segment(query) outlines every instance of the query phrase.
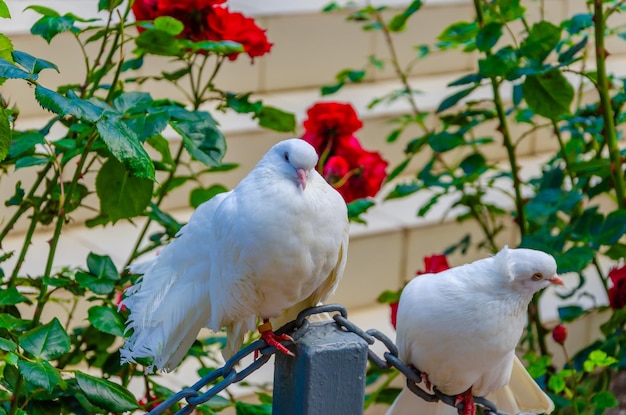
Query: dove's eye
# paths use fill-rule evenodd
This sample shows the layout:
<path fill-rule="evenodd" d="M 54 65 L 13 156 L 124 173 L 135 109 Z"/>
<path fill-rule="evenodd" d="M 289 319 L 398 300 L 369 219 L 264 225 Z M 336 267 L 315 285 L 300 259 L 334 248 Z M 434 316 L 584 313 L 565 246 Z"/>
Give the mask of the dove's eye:
<path fill-rule="evenodd" d="M 283 157 L 285 161 L 289 162 L 289 156 L 288 152 L 284 152 Z"/>
<path fill-rule="evenodd" d="M 531 279 L 534 281 L 538 281 L 543 279 L 543 275 L 540 273 L 536 273 L 532 275 Z"/>

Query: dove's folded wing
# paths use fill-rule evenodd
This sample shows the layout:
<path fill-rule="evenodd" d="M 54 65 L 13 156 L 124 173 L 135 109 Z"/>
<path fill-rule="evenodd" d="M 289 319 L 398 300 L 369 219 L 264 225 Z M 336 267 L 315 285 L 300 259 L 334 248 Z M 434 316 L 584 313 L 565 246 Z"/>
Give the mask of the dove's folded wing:
<path fill-rule="evenodd" d="M 127 296 L 120 304 L 131 310 L 127 325 L 127 330 L 132 330 L 132 335 L 128 338 L 120 351 L 122 362 L 136 362 L 137 358 L 154 357 L 153 363 L 148 369 L 161 368 L 167 371 L 172 369 L 178 364 L 193 342 L 202 327 L 206 326 L 211 310 L 208 276 L 199 260 L 206 260 L 211 253 L 203 230 L 210 229 L 213 214 L 221 202 L 230 193 L 223 193 L 202 205 L 195 211 L 187 225 L 182 228 L 174 241 L 163 248 L 159 255 L 147 261 L 130 266 L 131 272 L 142 274 L 138 282 L 127 290 Z"/>

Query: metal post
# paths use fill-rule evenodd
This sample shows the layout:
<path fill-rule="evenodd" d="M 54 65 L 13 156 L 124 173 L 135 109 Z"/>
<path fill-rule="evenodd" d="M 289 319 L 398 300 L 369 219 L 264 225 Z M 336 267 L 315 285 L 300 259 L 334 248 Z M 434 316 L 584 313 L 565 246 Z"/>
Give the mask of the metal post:
<path fill-rule="evenodd" d="M 273 400 L 273 415 L 358 415 L 363 413 L 368 344 L 357 334 L 340 330 L 334 321 L 311 323 L 304 334 L 295 341 L 295 358 L 277 352 L 275 366 Z"/>

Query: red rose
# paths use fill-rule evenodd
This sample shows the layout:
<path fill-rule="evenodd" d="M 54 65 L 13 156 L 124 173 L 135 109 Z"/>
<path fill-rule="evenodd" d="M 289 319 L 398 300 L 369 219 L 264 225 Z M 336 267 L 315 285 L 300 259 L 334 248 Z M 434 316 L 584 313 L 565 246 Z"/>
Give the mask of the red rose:
<path fill-rule="evenodd" d="M 172 16 L 183 23 L 184 29 L 179 37 L 196 41 L 209 40 L 218 41 L 227 40 L 240 43 L 251 58 L 262 55 L 270 51 L 272 44 L 268 42 L 264 31 L 257 26 L 253 19 L 236 12 L 231 12 L 225 7 L 219 7 L 227 0 L 137 0 L 133 3 L 132 10 L 137 20 L 151 20 L 161 16 Z M 229 55 L 229 60 L 236 60 L 238 53 Z"/>
<path fill-rule="evenodd" d="M 560 324 L 553 329 L 552 334 L 553 339 L 559 344 L 563 345 L 567 337 L 567 331 L 566 327 Z"/>
<path fill-rule="evenodd" d="M 612 282 L 612 286 L 609 290 L 608 294 L 610 306 L 615 310 L 623 308 L 626 306 L 626 265 L 619 268 L 614 268 L 609 271 L 608 275 Z"/>
<path fill-rule="evenodd" d="M 152 20 L 159 16 L 158 11 L 158 0 L 135 0 L 132 6 L 132 11 L 135 16 L 136 20 Z"/>
<path fill-rule="evenodd" d="M 208 29 L 206 33 L 208 40 L 220 41 L 225 40 L 233 41 L 241 44 L 248 55 L 252 58 L 263 55 L 269 52 L 273 44 L 268 42 L 264 30 L 258 27 L 253 19 L 249 18 L 238 12 L 231 12 L 225 7 L 216 7 L 206 16 L 206 21 Z M 228 59 L 233 60 L 237 58 L 238 53 L 230 54 Z"/>
<path fill-rule="evenodd" d="M 448 264 L 446 256 L 442 254 L 437 254 L 433 255 L 424 257 L 424 263 L 425 267 L 424 271 L 417 270 L 416 276 L 417 275 L 432 273 L 437 273 L 446 270 L 450 268 L 449 264 Z"/>
<path fill-rule="evenodd" d="M 378 152 L 365 150 L 353 133 L 363 126 L 352 106 L 346 103 L 332 102 L 321 102 L 314 105 L 307 110 L 307 119 L 302 123 L 306 131 L 301 138 L 310 143 L 316 150 L 320 158 L 318 169 L 323 174 L 327 181 L 337 189 L 347 204 L 357 199 L 375 196 L 379 191 L 386 176 L 387 163 Z"/>
<path fill-rule="evenodd" d="M 315 136 L 323 137 L 327 140 L 344 136 L 350 136 L 363 126 L 351 104 L 346 103 L 332 102 L 322 102 L 314 105 L 307 110 L 307 120 L 304 121 L 303 125 L 307 133 L 313 134 Z M 318 151 L 323 150 L 316 147 Z"/>

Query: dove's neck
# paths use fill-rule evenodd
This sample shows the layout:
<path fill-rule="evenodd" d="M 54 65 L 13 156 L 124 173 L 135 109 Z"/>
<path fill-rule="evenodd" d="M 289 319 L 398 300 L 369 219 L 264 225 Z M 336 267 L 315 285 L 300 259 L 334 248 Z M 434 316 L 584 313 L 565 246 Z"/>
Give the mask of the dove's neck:
<path fill-rule="evenodd" d="M 500 264 L 493 257 L 477 261 L 471 265 L 476 266 L 472 273 L 476 292 L 481 292 L 487 295 L 491 299 L 495 299 L 499 304 L 502 313 L 510 316 L 525 315 L 528 305 L 532 299 L 534 293 L 515 283 L 514 279 L 510 275 L 508 270 Z"/>

